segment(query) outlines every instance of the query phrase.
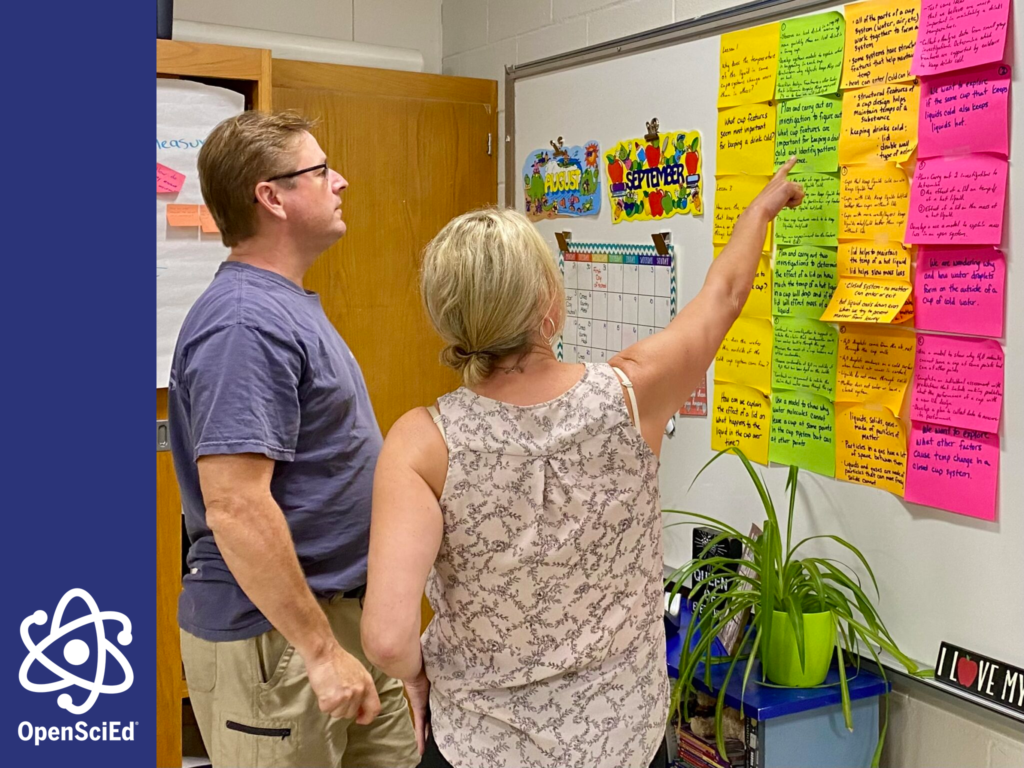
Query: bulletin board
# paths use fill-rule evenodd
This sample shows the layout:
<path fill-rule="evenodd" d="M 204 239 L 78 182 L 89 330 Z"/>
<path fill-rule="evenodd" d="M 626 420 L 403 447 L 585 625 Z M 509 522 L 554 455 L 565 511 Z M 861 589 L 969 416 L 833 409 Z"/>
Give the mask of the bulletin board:
<path fill-rule="evenodd" d="M 573 240 L 649 244 L 653 233 L 669 231 L 676 251 L 679 307 L 695 297 L 717 252 L 727 240 L 727 225 L 716 212 L 716 200 L 742 199 L 742 187 L 773 170 L 776 158 L 730 157 L 731 167 L 717 167 L 715 144 L 728 126 L 770 118 L 805 158 L 800 114 L 814 113 L 823 129 L 845 109 L 858 110 L 869 98 L 858 89 L 874 87 L 892 102 L 910 98 L 899 81 L 837 90 L 831 99 L 767 99 L 764 105 L 720 103 L 719 68 L 723 34 L 784 21 L 795 45 L 809 37 L 801 17 L 837 12 L 845 24 L 844 5 L 763 1 L 562 57 L 512 68 L 507 79 L 508 149 L 506 203 L 524 210 L 524 180 L 518 172 L 528 151 L 561 136 L 568 143 L 597 140 L 602 158 L 627 137 L 643 136 L 645 124 L 656 117 L 665 132 L 696 132 L 701 136 L 702 211 L 651 220 L 614 221 L 614 200 L 606 197 L 597 216 L 538 221 L 536 225 L 557 255 L 556 232 L 571 231 Z M 1021 81 L 1011 59 L 1005 204 L 988 242 L 1005 254 L 1004 328 L 974 323 L 985 348 L 997 347 L 1005 360 L 1000 415 L 973 412 L 999 440 L 981 448 L 1002 465 L 995 486 L 994 519 L 982 519 L 907 501 L 880 481 L 877 488 L 833 477 L 835 465 L 803 471 L 793 536 L 836 534 L 858 546 L 873 565 L 881 592 L 879 610 L 904 652 L 926 665 L 934 664 L 942 640 L 1022 666 L 1024 626 L 1024 513 L 1019 502 L 1024 496 L 1024 336 L 1012 321 L 1024 311 L 1024 275 L 1013 247 L 1024 239 L 1024 173 L 1014 155 L 1024 150 L 1024 99 L 1013 93 Z M 782 290 L 768 292 L 772 302 L 784 302 L 783 321 L 767 332 L 785 343 L 821 331 L 813 280 L 809 291 L 785 290 L 795 269 L 814 276 L 827 297 L 838 296 L 837 284 L 862 278 L 850 264 L 886 264 L 888 283 L 880 287 L 846 284 L 842 311 L 887 312 L 886 331 L 907 329 L 910 340 L 925 334 L 930 349 L 941 330 L 916 332 L 903 307 L 925 262 L 917 247 L 910 252 L 914 269 L 901 272 L 904 254 L 884 247 L 905 232 L 905 221 L 864 220 L 863 211 L 846 206 L 841 223 L 845 232 L 857 233 L 867 245 L 854 249 L 829 239 L 785 238 L 809 229 L 793 219 L 808 212 L 784 216 L 766 246 L 772 278 L 782 281 Z M 677 419 L 676 434 L 664 444 L 660 477 L 663 506 L 714 515 L 742 530 L 763 518 L 758 499 L 738 460 L 722 459 L 690 487 L 695 475 L 713 454 L 710 418 Z M 845 155 L 862 159 L 843 175 L 829 156 L 813 156 L 802 180 L 819 216 L 839 216 L 837 190 L 864 189 L 879 196 L 879 207 L 888 207 L 892 197 L 921 194 L 906 179 L 864 178 L 866 168 L 877 170 L 895 158 L 916 159 L 905 138 L 895 131 L 882 149 L 862 138 L 868 133 L 834 122 Z M 837 381 L 821 380 L 783 403 L 790 415 L 810 413 L 834 396 Z M 666 565 L 678 566 L 691 557 L 690 529 L 676 527 L 665 531 Z M 840 313 L 814 344 L 862 349 L 850 336 L 864 324 L 844 322 Z M 776 500 L 784 496 L 786 452 L 761 470 Z M 959 406 L 934 401 L 913 404 L 920 419 L 938 420 Z M 915 388 L 909 381 L 896 403 L 889 392 L 876 398 L 907 417 Z M 935 165 L 955 163 L 972 150 L 968 146 L 940 147 Z M 715 365 L 708 374 L 708 402 L 737 383 L 714 383 Z M 1010 15 L 1008 51 L 1024 29 L 1020 12 Z M 788 71 L 777 78 L 796 91 L 807 73 Z M 822 67 L 814 77 L 846 77 L 848 64 L 837 73 Z M 730 110 L 745 117 L 726 125 L 722 114 Z M 851 559 L 823 545 L 815 553 Z M 842 258 L 823 259 L 821 249 L 842 252 Z M 866 291 L 877 291 L 870 306 L 859 300 Z M 955 317 L 943 332 L 960 335 Z M 795 51 L 794 59 L 808 59 L 808 51 Z M 751 316 L 750 324 L 772 322 Z M 955 341 L 942 354 L 955 354 Z"/>

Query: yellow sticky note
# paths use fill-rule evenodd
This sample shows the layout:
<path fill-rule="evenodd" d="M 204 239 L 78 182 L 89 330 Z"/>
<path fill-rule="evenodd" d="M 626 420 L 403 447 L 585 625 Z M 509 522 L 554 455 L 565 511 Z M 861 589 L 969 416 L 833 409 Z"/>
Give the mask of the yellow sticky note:
<path fill-rule="evenodd" d="M 732 447 L 739 448 L 750 461 L 767 465 L 771 419 L 771 407 L 769 399 L 759 391 L 748 387 L 715 381 L 712 414 L 711 450 L 719 451 Z"/>
<path fill-rule="evenodd" d="M 725 34 L 721 36 L 718 108 L 768 101 L 774 97 L 778 64 L 779 34 L 779 23 L 774 23 Z"/>
<path fill-rule="evenodd" d="M 766 394 L 770 391 L 773 333 L 771 321 L 740 316 L 733 324 L 722 343 L 716 356 L 714 372 L 715 380 L 753 387 Z"/>
<path fill-rule="evenodd" d="M 916 347 L 916 335 L 912 332 L 885 326 L 872 325 L 842 324 L 839 329 L 838 364 L 835 400 L 862 403 L 878 403 L 897 413 L 901 413 L 903 401 L 913 373 Z"/>
<path fill-rule="evenodd" d="M 195 227 L 200 226 L 200 219 L 199 206 L 194 204 L 168 204 L 166 210 L 166 217 L 167 225 L 173 227 Z"/>
<path fill-rule="evenodd" d="M 913 301 L 913 290 L 908 295 L 903 305 L 891 322 L 896 325 L 900 325 L 914 327 L 915 311 Z"/>
<path fill-rule="evenodd" d="M 898 242 L 873 243 L 869 242 L 845 242 L 839 244 L 837 255 L 838 274 L 841 276 L 874 279 L 892 279 L 910 281 L 911 254 L 908 249 Z"/>
<path fill-rule="evenodd" d="M 771 175 L 774 171 L 775 134 L 776 128 L 776 109 L 773 105 L 753 104 L 724 109 L 718 112 L 717 139 L 716 175 L 744 174 L 761 175 Z"/>
<path fill-rule="evenodd" d="M 919 85 L 892 83 L 843 92 L 842 119 L 838 150 L 840 164 L 903 162 L 909 159 L 917 145 L 919 96 Z"/>
<path fill-rule="evenodd" d="M 713 244 L 724 245 L 728 243 L 737 219 L 771 179 L 767 176 L 724 176 L 716 179 L 713 228 Z M 771 227 L 769 225 L 763 249 L 766 253 L 771 250 Z"/>
<path fill-rule="evenodd" d="M 846 41 L 841 89 L 847 89 L 912 80 L 911 67 L 918 30 L 920 0 L 869 0 L 846 5 L 844 9 L 846 22 Z"/>
<path fill-rule="evenodd" d="M 762 254 L 752 285 L 751 291 L 741 311 L 741 315 L 756 318 L 770 319 L 772 312 L 772 274 L 769 254 Z M 714 251 L 714 259 L 719 256 L 725 246 L 715 246 Z"/>
<path fill-rule="evenodd" d="M 907 455 L 907 437 L 904 423 L 887 410 L 852 404 L 837 403 L 835 410 L 835 478 L 842 480 L 878 488 L 903 497 Z"/>
<path fill-rule="evenodd" d="M 827 308 L 821 317 L 822 322 L 853 322 L 890 323 L 904 305 L 911 292 L 910 282 L 891 280 L 867 280 L 856 278 L 840 278 L 838 285 Z"/>
<path fill-rule="evenodd" d="M 906 173 L 894 164 L 890 163 L 879 166 L 842 166 L 840 178 L 839 239 L 882 240 L 900 241 L 904 235 L 909 204 L 910 184 Z"/>

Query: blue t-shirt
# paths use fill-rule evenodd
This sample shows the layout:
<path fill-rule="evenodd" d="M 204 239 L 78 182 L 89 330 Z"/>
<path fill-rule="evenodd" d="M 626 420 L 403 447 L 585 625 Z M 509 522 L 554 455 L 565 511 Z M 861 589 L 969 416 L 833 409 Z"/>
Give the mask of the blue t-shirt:
<path fill-rule="evenodd" d="M 190 545 L 178 614 L 180 627 L 198 637 L 213 641 L 241 640 L 267 631 L 271 625 L 240 588 L 225 563 L 206 521 L 196 462 L 203 455 L 259 453 L 276 461 L 270 488 L 287 521 L 298 558 L 311 590 L 321 597 L 365 585 L 373 474 L 382 440 L 358 363 L 323 311 L 318 294 L 305 291 L 280 275 L 238 262 L 225 262 L 187 315 L 178 338 L 171 367 L 168 404 L 169 434 Z"/>

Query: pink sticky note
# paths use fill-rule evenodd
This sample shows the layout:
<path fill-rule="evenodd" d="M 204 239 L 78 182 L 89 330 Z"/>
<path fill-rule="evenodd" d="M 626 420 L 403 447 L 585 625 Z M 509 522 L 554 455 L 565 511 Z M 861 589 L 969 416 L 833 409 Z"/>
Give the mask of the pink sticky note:
<path fill-rule="evenodd" d="M 180 191 L 185 179 L 185 175 L 157 162 L 157 193 L 172 193 Z"/>
<path fill-rule="evenodd" d="M 911 419 L 970 429 L 997 432 L 1003 398 L 1004 356 L 1000 344 L 994 340 L 962 337 L 918 334 L 915 361 L 913 393 L 911 404 Z"/>
<path fill-rule="evenodd" d="M 916 325 L 918 329 L 998 337 L 1003 334 L 1004 314 L 1005 259 L 1002 252 L 993 248 L 922 248 L 919 252 L 915 277 L 914 293 Z"/>
<path fill-rule="evenodd" d="M 1002 61 L 1004 57 L 1010 5 L 1010 0 L 922 0 L 918 35 L 911 72 L 918 75 L 932 75 Z"/>
<path fill-rule="evenodd" d="M 918 158 L 967 154 L 973 152 L 989 152 L 1008 155 L 1008 104 L 1011 75 L 1009 65 L 997 64 L 977 69 L 926 78 L 922 81 L 919 112 L 919 131 Z"/>
<path fill-rule="evenodd" d="M 942 509 L 985 520 L 996 520 L 996 498 L 999 464 L 999 438 L 997 434 L 962 429 L 913 421 L 910 432 L 904 498 L 908 501 Z"/>
<path fill-rule="evenodd" d="M 1001 242 L 1008 167 L 1007 159 L 990 155 L 972 154 L 965 156 L 919 160 L 912 182 L 905 240 L 908 244 L 956 245 L 997 245 Z"/>

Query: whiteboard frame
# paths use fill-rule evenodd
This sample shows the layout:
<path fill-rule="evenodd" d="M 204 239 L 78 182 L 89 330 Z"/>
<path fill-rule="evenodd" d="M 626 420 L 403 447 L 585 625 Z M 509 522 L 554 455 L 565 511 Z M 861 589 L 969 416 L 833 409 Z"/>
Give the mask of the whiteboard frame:
<path fill-rule="evenodd" d="M 522 64 L 505 66 L 505 206 L 515 207 L 517 178 L 515 120 L 515 86 L 517 80 L 548 74 L 613 59 L 678 45 L 697 39 L 755 26 L 759 23 L 778 19 L 781 14 L 799 15 L 847 4 L 836 0 L 755 0 L 747 3 L 606 42 Z M 1015 711 L 933 679 L 916 677 L 907 673 L 898 661 L 883 652 L 880 659 L 887 672 L 966 702 L 1016 722 L 1024 722 L 1024 717 Z M 1013 29 L 1008 32 L 1008 51 L 1012 50 Z M 868 659 L 861 660 L 869 669 L 878 666 Z M 923 666 L 931 666 L 931 660 L 914 659 Z"/>

